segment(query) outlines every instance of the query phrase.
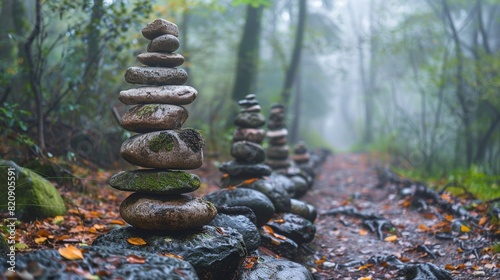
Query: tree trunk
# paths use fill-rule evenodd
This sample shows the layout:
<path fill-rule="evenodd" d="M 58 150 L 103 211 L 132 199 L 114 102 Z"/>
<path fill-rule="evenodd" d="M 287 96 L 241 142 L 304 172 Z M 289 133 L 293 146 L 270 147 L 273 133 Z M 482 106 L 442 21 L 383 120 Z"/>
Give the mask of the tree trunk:
<path fill-rule="evenodd" d="M 290 142 L 293 144 L 297 143 L 299 139 L 298 138 L 300 127 L 301 106 L 302 100 L 302 81 L 300 73 L 300 69 L 298 69 L 298 73 L 296 89 L 294 104 L 294 107 L 292 117 L 292 121 L 290 137 Z"/>
<path fill-rule="evenodd" d="M 36 100 L 37 129 L 38 144 L 40 149 L 41 154 L 43 155 L 46 149 L 45 142 L 44 130 L 43 103 L 44 102 L 42 92 L 40 81 L 40 77 L 37 75 L 31 49 L 33 43 L 36 38 L 40 35 L 41 21 L 41 0 L 36 0 L 35 5 L 36 5 L 35 12 L 35 24 L 24 46 L 29 74 L 29 81 Z"/>
<path fill-rule="evenodd" d="M 294 44 L 293 51 L 290 64 L 287 70 L 284 83 L 281 94 L 281 102 L 286 108 L 288 107 L 293 85 L 299 64 L 301 56 L 303 41 L 307 9 L 306 0 L 300 0 L 299 5 L 299 13 L 297 31 Z"/>
<path fill-rule="evenodd" d="M 231 98 L 236 101 L 243 99 L 246 95 L 254 92 L 255 88 L 258 68 L 259 52 L 259 43 L 261 27 L 261 20 L 264 7 L 260 6 L 255 8 L 250 5 L 248 5 L 246 9 L 246 20 L 241 40 L 239 45 L 237 63 L 236 76 Z"/>

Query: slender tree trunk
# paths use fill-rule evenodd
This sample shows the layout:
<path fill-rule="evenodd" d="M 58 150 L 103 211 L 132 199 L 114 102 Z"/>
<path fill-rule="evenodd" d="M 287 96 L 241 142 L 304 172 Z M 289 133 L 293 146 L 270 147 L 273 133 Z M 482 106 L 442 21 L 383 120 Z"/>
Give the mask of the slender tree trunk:
<path fill-rule="evenodd" d="M 259 52 L 259 42 L 261 30 L 261 20 L 264 7 L 262 6 L 255 8 L 250 5 L 248 5 L 246 9 L 246 19 L 244 28 L 238 51 L 238 57 L 235 82 L 232 93 L 232 100 L 237 101 L 243 99 L 246 95 L 254 92 L 255 88 L 258 68 Z"/>
<path fill-rule="evenodd" d="M 292 121 L 290 137 L 290 141 L 293 145 L 294 144 L 298 142 L 298 136 L 300 128 L 301 105 L 302 101 L 302 78 L 300 74 L 301 70 L 302 69 L 298 69 L 298 75 L 297 80 L 295 97 L 294 104 L 294 108 L 292 116 Z"/>
<path fill-rule="evenodd" d="M 35 5 L 35 14 L 36 12 L 35 20 L 35 24 L 27 40 L 24 45 L 27 63 L 29 74 L 29 81 L 36 100 L 37 129 L 38 144 L 40 149 L 41 154 L 43 155 L 46 149 L 45 142 L 44 130 L 43 103 L 44 101 L 39 77 L 35 68 L 36 67 L 34 62 L 31 48 L 34 41 L 40 34 L 41 22 L 41 0 L 36 0 Z"/>
<path fill-rule="evenodd" d="M 293 85 L 299 64 L 301 56 L 304 35 L 306 16 L 307 9 L 307 5 L 306 0 L 300 0 L 299 5 L 299 14 L 297 30 L 290 64 L 287 70 L 284 83 L 281 94 L 281 103 L 287 108 L 289 104 L 291 96 L 292 90 Z"/>

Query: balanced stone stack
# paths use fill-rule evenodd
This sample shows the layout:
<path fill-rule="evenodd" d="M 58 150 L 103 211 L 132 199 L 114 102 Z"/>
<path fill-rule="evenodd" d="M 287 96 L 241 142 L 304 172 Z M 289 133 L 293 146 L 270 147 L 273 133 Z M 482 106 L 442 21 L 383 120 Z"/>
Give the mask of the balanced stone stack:
<path fill-rule="evenodd" d="M 263 163 L 266 157 L 265 152 L 261 145 L 265 136 L 265 132 L 261 127 L 265 125 L 265 118 L 261 113 L 261 108 L 254 94 L 250 94 L 238 102 L 241 109 L 239 113 L 234 120 L 234 123 L 237 127 L 233 135 L 233 143 L 231 147 L 231 154 L 235 160 L 223 163 L 220 167 L 221 172 L 227 174 L 223 182 L 224 186 L 237 185 L 248 179 L 255 178 L 260 178 L 271 174 L 271 168 Z"/>
<path fill-rule="evenodd" d="M 188 77 L 185 70 L 178 68 L 185 60 L 181 55 L 173 53 L 179 47 L 178 28 L 174 23 L 159 18 L 142 29 L 143 36 L 150 41 L 146 52 L 138 55 L 138 60 L 146 66 L 130 67 L 125 74 L 126 82 L 143 86 L 120 92 L 120 101 L 128 105 L 134 105 L 121 119 L 122 127 L 137 134 L 126 140 L 121 147 L 121 157 L 131 164 L 144 167 L 136 170 L 119 172 L 110 179 L 110 185 L 118 190 L 134 192 L 121 203 L 120 208 L 121 217 L 131 225 L 113 230 L 100 236 L 94 241 L 93 245 L 136 250 L 160 254 L 171 254 L 179 256 L 192 265 L 201 279 L 232 279 L 246 254 L 246 250 L 242 235 L 232 228 L 221 229 L 208 225 L 217 215 L 217 209 L 213 204 L 203 198 L 193 197 L 186 194 L 199 188 L 200 180 L 198 176 L 182 171 L 199 168 L 202 164 L 204 139 L 197 130 L 182 127 L 188 116 L 188 111 L 183 106 L 191 103 L 197 96 L 197 91 L 192 87 L 183 85 Z M 128 242 L 132 238 L 140 238 L 144 243 Z"/>
<path fill-rule="evenodd" d="M 310 161 L 310 155 L 307 148 L 306 144 L 302 141 L 300 141 L 295 145 L 294 149 L 294 153 L 292 157 L 292 159 L 297 167 L 299 168 L 308 174 L 313 180 L 315 176 L 315 172 L 313 167 Z"/>
<path fill-rule="evenodd" d="M 183 55 L 173 53 L 179 46 L 177 26 L 169 21 L 158 19 L 147 25 L 142 31 L 144 37 L 151 40 L 147 48 L 148 52 L 137 55 L 138 60 L 147 66 L 131 67 L 125 72 L 125 81 L 134 84 L 148 85 L 120 92 L 119 100 L 128 105 L 135 105 L 121 118 L 121 126 L 130 131 L 139 133 L 126 140 L 121 146 L 121 157 L 130 163 L 147 169 L 120 172 L 111 178 L 110 185 L 119 190 L 136 192 L 125 199 L 120 207 L 120 213 L 123 219 L 136 228 L 151 230 L 183 230 L 197 228 L 207 224 L 214 218 L 217 212 L 212 204 L 202 199 L 183 194 L 197 190 L 200 185 L 200 179 L 195 175 L 180 170 L 185 169 L 196 169 L 202 165 L 203 157 L 202 149 L 204 140 L 198 131 L 188 128 L 183 129 L 182 126 L 188 117 L 188 111 L 182 105 L 190 104 L 198 94 L 194 88 L 183 85 L 188 77 L 184 69 L 174 68 L 184 63 Z"/>
<path fill-rule="evenodd" d="M 274 104 L 271 108 L 269 119 L 267 135 L 269 146 L 267 152 L 267 157 L 266 164 L 270 166 L 273 170 L 280 169 L 288 168 L 291 164 L 289 157 L 289 148 L 287 144 L 287 139 L 288 131 L 285 124 L 285 115 L 284 106 L 279 104 Z"/>

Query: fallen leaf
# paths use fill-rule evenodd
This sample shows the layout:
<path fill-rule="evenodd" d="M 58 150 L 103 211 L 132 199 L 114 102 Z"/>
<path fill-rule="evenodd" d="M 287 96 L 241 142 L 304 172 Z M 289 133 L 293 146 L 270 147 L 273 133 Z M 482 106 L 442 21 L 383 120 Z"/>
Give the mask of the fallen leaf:
<path fill-rule="evenodd" d="M 450 270 L 456 270 L 455 266 L 454 266 L 450 264 L 446 264 L 445 267 L 445 269 Z"/>
<path fill-rule="evenodd" d="M 69 260 L 76 260 L 83 259 L 83 254 L 80 249 L 71 245 L 67 246 L 69 247 L 63 247 L 58 249 L 58 252 L 65 258 Z"/>
<path fill-rule="evenodd" d="M 183 260 L 184 258 L 181 256 L 175 254 L 169 253 L 164 253 L 159 255 L 169 257 L 171 257 Z"/>
<path fill-rule="evenodd" d="M 52 234 L 48 231 L 44 229 L 42 229 L 38 231 L 37 234 L 38 237 L 47 237 L 51 235 Z"/>
<path fill-rule="evenodd" d="M 40 244 L 44 243 L 47 239 L 47 237 L 39 237 L 34 239 L 35 243 Z"/>
<path fill-rule="evenodd" d="M 367 235 L 368 233 L 368 231 L 364 229 L 360 229 L 362 230 L 359 230 L 359 234 L 363 236 Z"/>
<path fill-rule="evenodd" d="M 374 266 L 372 265 L 374 264 L 367 264 L 362 266 L 361 265 L 358 269 L 358 270 L 362 270 L 367 269 Z"/>
<path fill-rule="evenodd" d="M 357 279 L 359 280 L 371 280 L 372 278 L 372 276 L 364 276 L 366 277 L 361 277 Z"/>
<path fill-rule="evenodd" d="M 470 232 L 470 228 L 469 227 L 465 225 L 461 225 L 460 230 L 465 233 Z"/>
<path fill-rule="evenodd" d="M 482 226 L 487 222 L 488 218 L 489 217 L 483 216 L 478 223 L 478 225 Z"/>
<path fill-rule="evenodd" d="M 58 237 L 57 237 L 56 241 L 62 241 L 71 237 L 68 235 L 63 235 Z"/>
<path fill-rule="evenodd" d="M 133 264 L 144 264 L 146 261 L 146 259 L 142 257 L 141 257 L 131 254 L 126 257 L 127 262 Z"/>
<path fill-rule="evenodd" d="M 127 224 L 123 221 L 121 220 L 120 220 L 112 220 L 108 223 L 112 224 L 123 225 Z"/>
<path fill-rule="evenodd" d="M 453 220 L 453 215 L 447 214 L 448 215 L 444 215 L 444 219 L 447 221 L 452 222 Z"/>
<path fill-rule="evenodd" d="M 248 185 L 253 183 L 259 179 L 256 178 L 253 178 L 245 180 L 241 183 L 244 185 Z"/>
<path fill-rule="evenodd" d="M 391 235 L 387 237 L 384 239 L 384 240 L 388 242 L 392 242 L 397 240 L 399 238 L 395 235 Z"/>
<path fill-rule="evenodd" d="M 429 232 L 431 229 L 425 225 L 423 224 L 419 224 L 418 229 L 419 232 Z"/>
<path fill-rule="evenodd" d="M 130 237 L 132 238 L 128 238 L 127 241 L 129 244 L 136 245 L 140 246 L 148 244 L 144 241 L 144 239 L 137 237 Z"/>
<path fill-rule="evenodd" d="M 57 225 L 61 224 L 64 220 L 64 217 L 62 216 L 57 216 L 53 219 L 52 223 Z"/>

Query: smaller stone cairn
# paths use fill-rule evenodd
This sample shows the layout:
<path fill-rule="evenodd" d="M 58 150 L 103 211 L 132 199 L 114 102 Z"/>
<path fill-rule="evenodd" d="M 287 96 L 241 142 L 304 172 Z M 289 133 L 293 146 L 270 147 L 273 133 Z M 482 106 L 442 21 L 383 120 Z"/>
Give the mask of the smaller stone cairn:
<path fill-rule="evenodd" d="M 314 180 L 315 174 L 314 168 L 313 165 L 310 160 L 310 153 L 309 153 L 306 145 L 303 141 L 299 141 L 295 146 L 294 149 L 294 153 L 292 157 L 292 159 L 297 167 L 299 168 L 308 174 L 311 178 L 311 180 Z"/>
<path fill-rule="evenodd" d="M 276 104 L 271 107 L 268 125 L 267 138 L 268 138 L 269 146 L 267 152 L 267 157 L 266 164 L 270 166 L 274 170 L 287 168 L 291 166 L 291 163 L 289 159 L 289 148 L 287 142 L 288 131 L 286 128 L 285 120 L 285 116 L 284 105 Z"/>

